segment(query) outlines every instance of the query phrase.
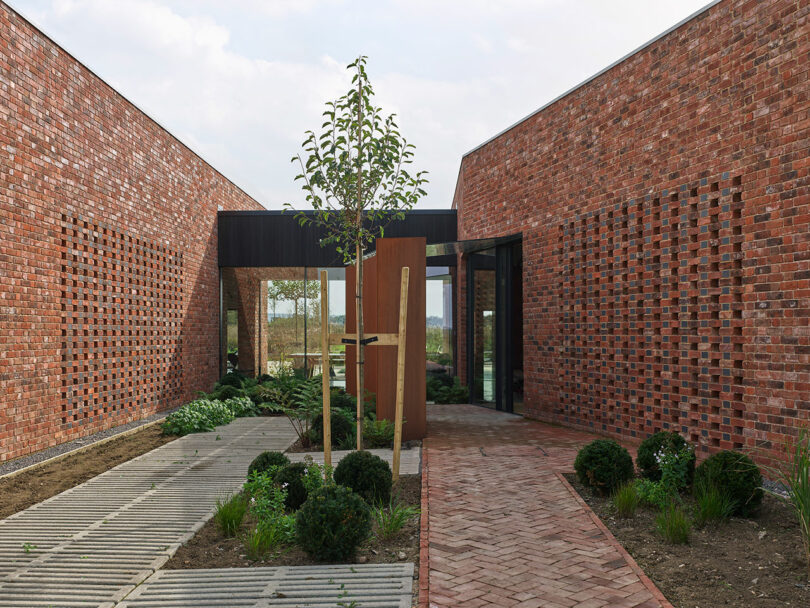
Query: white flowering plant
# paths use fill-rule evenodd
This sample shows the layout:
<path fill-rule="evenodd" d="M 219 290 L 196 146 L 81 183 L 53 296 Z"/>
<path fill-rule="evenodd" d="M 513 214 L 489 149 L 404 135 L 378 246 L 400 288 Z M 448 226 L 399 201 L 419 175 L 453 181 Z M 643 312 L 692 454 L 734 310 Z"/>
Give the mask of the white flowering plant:
<path fill-rule="evenodd" d="M 689 483 L 689 468 L 694 459 L 694 447 L 688 444 L 678 449 L 670 450 L 661 449 L 655 453 L 655 459 L 661 472 L 661 478 L 658 482 L 647 479 L 640 479 L 636 481 L 636 489 L 642 501 L 651 505 L 661 508 L 665 508 L 673 502 L 680 502 L 680 492 L 686 489 Z"/>

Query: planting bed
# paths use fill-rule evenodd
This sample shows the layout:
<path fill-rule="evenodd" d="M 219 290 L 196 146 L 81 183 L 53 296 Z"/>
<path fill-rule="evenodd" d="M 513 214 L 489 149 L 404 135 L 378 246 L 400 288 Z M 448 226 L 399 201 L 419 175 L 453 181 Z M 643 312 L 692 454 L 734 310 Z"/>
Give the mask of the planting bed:
<path fill-rule="evenodd" d="M 692 530 L 690 545 L 672 545 L 665 542 L 655 531 L 656 510 L 641 507 L 631 519 L 618 518 L 610 499 L 595 494 L 579 482 L 575 475 L 566 475 L 567 479 L 640 566 L 676 608 L 749 607 L 771 608 L 789 606 L 804 607 L 810 605 L 810 591 L 797 519 L 788 505 L 769 495 L 765 496 L 759 515 L 754 519 L 733 518 L 720 526 Z"/>
<path fill-rule="evenodd" d="M 163 436 L 159 425 L 155 424 L 134 432 L 88 448 L 76 453 L 0 480 L 0 519 L 7 517 L 86 481 L 120 464 L 176 439 L 175 436 Z"/>
<path fill-rule="evenodd" d="M 246 555 L 242 538 L 256 522 L 249 514 L 236 537 L 224 537 L 213 518 L 190 540 L 181 547 L 163 568 L 170 569 L 241 568 L 247 567 L 316 565 L 322 563 L 314 560 L 302 550 L 294 546 L 272 553 L 262 560 L 250 560 Z M 388 540 L 382 541 L 376 537 L 376 523 L 370 537 L 360 547 L 352 563 L 386 563 L 413 562 L 418 572 L 420 518 L 416 516 L 410 519 L 401 530 Z M 402 504 L 420 507 L 421 493 L 421 476 L 417 475 L 402 476 L 392 491 L 392 496 L 399 499 Z M 399 556 L 400 551 L 406 555 L 402 560 Z"/>

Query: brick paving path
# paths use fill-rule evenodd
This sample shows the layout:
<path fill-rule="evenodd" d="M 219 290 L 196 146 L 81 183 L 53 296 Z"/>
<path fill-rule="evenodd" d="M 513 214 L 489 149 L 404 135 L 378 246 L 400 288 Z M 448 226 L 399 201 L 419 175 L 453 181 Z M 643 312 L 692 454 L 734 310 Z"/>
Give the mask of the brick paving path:
<path fill-rule="evenodd" d="M 473 406 L 428 406 L 428 438 L 424 441 L 423 457 L 426 463 L 428 514 L 427 564 L 423 564 L 423 572 L 429 571 L 428 597 L 422 594 L 422 606 L 441 607 L 599 608 L 671 608 L 666 600 L 561 477 L 558 473 L 572 471 L 577 448 L 594 438 L 586 434 Z"/>

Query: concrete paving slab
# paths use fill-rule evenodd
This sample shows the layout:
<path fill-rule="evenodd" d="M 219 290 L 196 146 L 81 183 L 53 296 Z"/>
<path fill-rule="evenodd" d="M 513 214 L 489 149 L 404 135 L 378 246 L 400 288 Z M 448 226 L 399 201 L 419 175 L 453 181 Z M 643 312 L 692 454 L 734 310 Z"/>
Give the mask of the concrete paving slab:
<path fill-rule="evenodd" d="M 400 462 L 400 475 L 418 475 L 421 471 L 421 448 L 417 447 L 401 451 Z M 312 457 L 314 463 L 323 465 L 323 452 L 306 452 L 304 453 L 288 453 L 291 462 L 302 462 L 306 456 Z M 393 460 L 393 451 L 390 449 L 372 449 L 366 450 L 380 457 L 391 465 Z M 332 452 L 332 460 L 334 467 L 338 464 L 342 458 L 352 451 L 338 450 Z"/>
<path fill-rule="evenodd" d="M 212 607 L 249 608 L 285 606 L 302 608 L 327 607 L 355 604 L 364 608 L 411 608 L 414 566 L 410 563 L 399 564 L 333 565 L 292 567 L 191 570 L 169 570 L 157 571 L 115 608 L 149 608 Z"/>
<path fill-rule="evenodd" d="M 28 606 L 87 607 L 110 605 L 122 598 L 169 559 L 181 542 L 212 516 L 215 500 L 241 488 L 250 461 L 263 450 L 283 451 L 295 440 L 295 433 L 286 418 L 243 418 L 209 433 L 189 435 L 122 464 L 80 485 L 0 521 L 0 608 L 24 608 Z"/>

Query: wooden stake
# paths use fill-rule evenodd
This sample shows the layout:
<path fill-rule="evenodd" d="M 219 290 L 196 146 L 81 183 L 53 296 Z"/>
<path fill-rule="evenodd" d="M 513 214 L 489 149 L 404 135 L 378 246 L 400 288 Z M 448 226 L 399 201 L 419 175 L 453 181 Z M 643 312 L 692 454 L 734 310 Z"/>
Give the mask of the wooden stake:
<path fill-rule="evenodd" d="M 409 267 L 402 267 L 399 318 L 399 331 L 397 360 L 396 393 L 395 428 L 393 452 L 393 482 L 397 481 L 399 477 L 401 444 L 402 440 L 402 429 L 404 402 L 404 373 L 406 349 L 406 334 L 409 276 Z"/>
<path fill-rule="evenodd" d="M 331 416 L 330 407 L 331 395 L 330 388 L 329 335 L 328 292 L 328 276 L 326 270 L 321 270 L 321 311 L 322 373 L 323 413 L 322 417 L 323 425 L 324 467 L 331 467 Z"/>

